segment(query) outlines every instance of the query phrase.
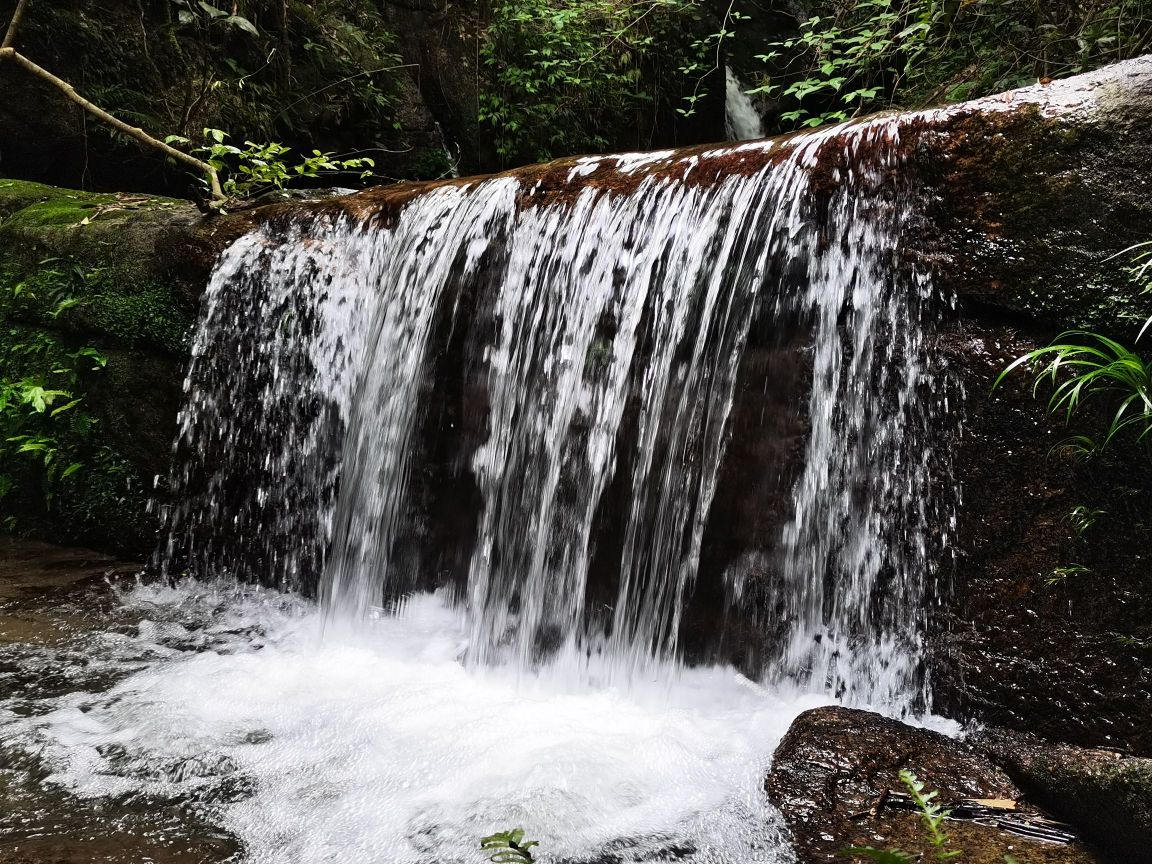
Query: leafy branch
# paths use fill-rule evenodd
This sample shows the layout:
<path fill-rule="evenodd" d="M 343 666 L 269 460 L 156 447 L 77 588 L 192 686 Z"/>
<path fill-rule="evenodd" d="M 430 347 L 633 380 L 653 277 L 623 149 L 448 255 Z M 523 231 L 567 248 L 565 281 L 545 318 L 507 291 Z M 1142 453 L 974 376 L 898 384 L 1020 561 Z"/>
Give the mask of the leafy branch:
<path fill-rule="evenodd" d="M 248 198 L 273 189 L 283 189 L 294 179 L 319 177 L 325 174 L 347 171 L 359 171 L 362 179 L 371 176 L 375 161 L 369 157 L 339 158 L 333 153 L 316 150 L 290 166 L 286 160 L 291 148 L 277 142 L 261 143 L 245 140 L 243 148 L 227 143 L 228 134 L 222 130 L 207 128 L 203 130 L 207 144 L 195 148 L 193 152 L 203 154 L 207 164 L 220 175 L 224 175 L 223 190 L 229 197 Z M 166 139 L 169 143 L 192 144 L 187 137 L 173 135 Z"/>

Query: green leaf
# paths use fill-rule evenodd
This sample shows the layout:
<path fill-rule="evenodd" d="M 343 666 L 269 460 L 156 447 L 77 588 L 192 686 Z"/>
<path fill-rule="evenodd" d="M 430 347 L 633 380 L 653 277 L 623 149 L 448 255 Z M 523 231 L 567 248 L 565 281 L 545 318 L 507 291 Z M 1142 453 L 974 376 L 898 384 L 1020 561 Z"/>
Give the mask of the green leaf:
<path fill-rule="evenodd" d="M 481 849 L 489 853 L 489 860 L 495 864 L 534 864 L 535 859 L 530 851 L 532 847 L 539 845 L 537 841 L 524 840 L 524 829 L 517 828 L 506 832 L 499 832 L 482 838 L 480 842 Z"/>
<path fill-rule="evenodd" d="M 236 15 L 230 15 L 225 20 L 225 22 L 242 30 L 249 33 L 254 36 L 260 36 L 258 29 L 246 18 Z"/>
<path fill-rule="evenodd" d="M 51 411 L 50 416 L 55 417 L 73 408 L 82 401 L 82 397 L 74 399 L 67 403 L 58 407 Z"/>
<path fill-rule="evenodd" d="M 49 314 L 53 319 L 58 318 L 60 314 L 69 309 L 79 305 L 83 302 L 80 298 L 73 297 L 69 297 L 60 301 Z"/>

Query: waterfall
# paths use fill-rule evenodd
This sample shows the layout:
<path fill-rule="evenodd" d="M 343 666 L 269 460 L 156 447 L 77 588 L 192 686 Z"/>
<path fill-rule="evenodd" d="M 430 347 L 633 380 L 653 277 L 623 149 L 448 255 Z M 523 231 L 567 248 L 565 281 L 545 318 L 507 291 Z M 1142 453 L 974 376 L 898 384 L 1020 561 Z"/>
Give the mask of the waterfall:
<path fill-rule="evenodd" d="M 359 621 L 419 590 L 446 590 L 467 613 L 467 661 L 530 670 L 567 661 L 611 679 L 650 675 L 681 655 L 682 613 L 699 579 L 724 580 L 699 571 L 750 327 L 802 328 L 808 344 L 800 364 L 811 376 L 809 400 L 794 407 L 809 429 L 800 466 L 763 465 L 756 471 L 795 471 L 790 516 L 777 536 L 763 538 L 765 567 L 754 579 L 728 575 L 726 602 L 774 639 L 763 677 L 901 711 L 923 700 L 924 601 L 947 528 L 948 502 L 937 494 L 945 468 L 931 441 L 931 422 L 946 394 L 924 333 L 935 307 L 933 288 L 901 246 L 921 201 L 905 165 L 898 119 L 884 119 L 737 147 L 580 159 L 554 169 L 547 183 L 529 174 L 441 185 L 397 204 L 278 217 L 235 244 L 221 259 L 208 289 L 188 380 L 161 556 L 166 568 L 317 590 L 331 622 Z M 455 477 L 453 491 L 439 493 L 438 476 Z M 448 530 L 435 514 L 458 513 Z M 458 562 L 441 547 L 460 545 Z"/>
<path fill-rule="evenodd" d="M 764 134 L 762 119 L 753 101 L 746 92 L 745 87 L 730 66 L 725 66 L 725 130 L 728 140 L 737 141 L 761 138 Z"/>

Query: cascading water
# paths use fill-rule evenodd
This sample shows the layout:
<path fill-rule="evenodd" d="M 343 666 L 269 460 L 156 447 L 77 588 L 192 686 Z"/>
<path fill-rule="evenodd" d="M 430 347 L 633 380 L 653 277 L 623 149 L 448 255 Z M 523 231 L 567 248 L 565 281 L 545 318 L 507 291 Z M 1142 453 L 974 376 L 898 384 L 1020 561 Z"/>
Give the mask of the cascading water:
<path fill-rule="evenodd" d="M 785 628 L 784 648 L 767 675 L 778 684 L 790 679 L 806 690 L 826 690 L 844 701 L 906 712 L 928 704 L 928 681 L 923 667 L 922 642 L 927 620 L 926 593 L 937 564 L 946 553 L 953 524 L 951 492 L 939 485 L 948 475 L 946 457 L 931 445 L 939 430 L 931 423 L 947 413 L 949 378 L 926 348 L 924 327 L 934 312 L 932 287 L 926 276 L 906 261 L 901 271 L 899 238 L 909 227 L 918 203 L 915 191 L 902 179 L 898 127 L 887 127 L 882 148 L 866 135 L 845 139 L 845 159 L 828 209 L 838 230 L 829 233 L 830 248 L 809 258 L 806 293 L 801 302 L 815 311 L 811 393 L 808 404 L 810 433 L 793 502 L 793 515 L 781 534 L 779 583 L 773 586 Z M 873 164 L 860 157 L 864 148 L 872 148 Z"/>
<path fill-rule="evenodd" d="M 396 198 L 359 198 L 273 219 L 224 253 L 206 295 L 175 452 L 177 466 L 159 559 L 174 584 L 127 590 L 96 651 L 48 648 L 36 662 L 54 679 L 83 683 L 34 707 L 0 699 L 0 732 L 73 799 L 46 812 L 85 812 L 90 798 L 130 807 L 125 825 L 183 808 L 198 837 L 206 824 L 250 862 L 479 862 L 478 837 L 517 824 L 542 841 L 547 860 L 782 864 L 792 859 L 761 783 L 774 746 L 798 711 L 836 698 L 903 714 L 923 703 L 923 608 L 947 523 L 946 468 L 929 432 L 946 396 L 927 342 L 933 289 L 903 252 L 920 204 L 893 119 L 719 149 L 570 160 L 539 173 L 451 183 Z M 714 517 L 726 495 L 733 417 L 768 386 L 745 361 L 767 331 L 797 356 L 791 423 L 806 427 L 800 453 L 740 470 L 779 473 L 787 493 L 776 528 L 756 538 L 755 572 L 717 563 Z M 700 595 L 721 595 L 707 621 L 743 616 L 763 638 L 761 669 L 685 663 L 690 604 Z M 250 581 L 317 594 L 320 602 L 251 585 Z"/>
<path fill-rule="evenodd" d="M 426 392 L 434 387 L 432 330 L 469 330 L 484 372 L 484 436 L 467 460 L 481 500 L 462 596 L 469 611 L 469 661 L 479 665 L 511 661 L 524 670 L 564 657 L 594 660 L 599 673 L 633 675 L 676 656 L 685 596 L 693 585 L 725 445 L 733 390 L 751 320 L 762 314 L 781 322 L 810 322 L 812 378 L 806 455 L 768 580 L 781 620 L 763 623 L 783 636 L 778 654 L 764 675 L 899 711 L 924 701 L 920 652 L 925 586 L 939 551 L 928 419 L 934 408 L 922 328 L 931 285 L 901 260 L 900 236 L 917 210 L 913 184 L 902 176 L 898 121 L 884 120 L 793 138 L 758 169 L 698 182 L 692 176 L 727 152 L 577 160 L 567 172 L 572 193 L 558 203 L 511 177 L 446 187 L 415 197 L 383 228 L 338 216 L 265 229 L 239 243 L 223 258 L 209 289 L 181 435 L 186 487 L 210 477 L 205 494 L 178 488 L 167 553 L 185 549 L 199 574 L 266 567 L 290 583 L 308 561 L 320 572 L 320 595 L 330 614 L 352 620 L 414 588 L 444 587 L 436 574 L 408 572 L 395 555 L 400 536 L 417 530 L 406 516 L 416 435 Z M 589 609 L 590 569 L 601 549 L 596 522 L 613 481 L 628 489 L 612 562 L 614 599 Z M 633 179 L 625 195 L 576 181 L 606 168 Z M 256 323 L 256 338 L 227 352 L 237 315 Z M 227 525 L 236 561 L 229 560 L 207 525 Z M 825 171 L 829 192 L 813 188 L 816 172 Z M 742 145 L 760 154 L 773 144 Z"/>

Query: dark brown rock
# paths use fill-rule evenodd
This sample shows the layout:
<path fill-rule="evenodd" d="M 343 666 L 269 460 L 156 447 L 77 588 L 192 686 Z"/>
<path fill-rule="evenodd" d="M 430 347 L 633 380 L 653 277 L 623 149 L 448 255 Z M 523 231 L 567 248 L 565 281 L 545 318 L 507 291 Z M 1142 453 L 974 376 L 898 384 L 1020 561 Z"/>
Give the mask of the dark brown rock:
<path fill-rule="evenodd" d="M 966 392 L 962 405 L 964 432 L 953 453 L 956 480 L 961 486 L 955 562 L 945 572 L 944 597 L 932 626 L 934 710 L 948 716 L 1011 727 L 1084 746 L 1104 746 L 1144 755 L 1152 753 L 1152 573 L 1147 558 L 1152 532 L 1146 515 L 1152 507 L 1152 464 L 1138 448 L 1127 444 L 1088 462 L 1072 459 L 1057 446 L 1071 434 L 1104 428 L 1105 402 L 1070 426 L 1045 414 L 1045 391 L 1034 397 L 1026 375 L 1013 376 L 993 392 L 993 381 L 1011 361 L 1055 335 L 1032 323 L 999 321 L 995 316 L 970 314 L 944 334 L 942 348 Z M 1099 512 L 1095 524 L 1079 535 L 1068 516 L 1077 505 Z M 1088 568 L 1082 572 L 1061 570 L 1073 564 Z"/>
<path fill-rule="evenodd" d="M 939 794 L 938 801 L 946 806 L 962 799 L 987 799 L 1016 802 L 1015 815 L 1035 817 L 1039 812 L 1022 800 L 1022 794 L 1005 773 L 970 745 L 929 730 L 912 727 L 870 712 L 836 707 L 807 710 L 795 720 L 776 751 L 765 785 L 769 798 L 784 816 L 800 864 L 850 859 L 841 854 L 848 847 L 870 847 L 924 854 L 924 861 L 933 857 L 917 815 L 886 805 L 887 796 L 907 792 L 898 773 L 907 769 Z M 1005 852 L 1027 862 L 1088 862 L 1096 860 L 1081 843 L 1059 844 L 1027 840 L 990 826 L 949 820 L 944 826 L 952 849 L 964 851 L 964 862 L 1003 864 Z"/>

